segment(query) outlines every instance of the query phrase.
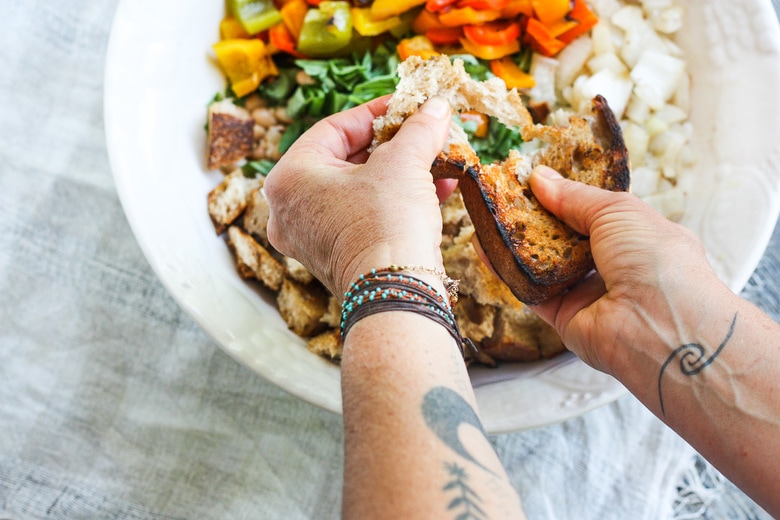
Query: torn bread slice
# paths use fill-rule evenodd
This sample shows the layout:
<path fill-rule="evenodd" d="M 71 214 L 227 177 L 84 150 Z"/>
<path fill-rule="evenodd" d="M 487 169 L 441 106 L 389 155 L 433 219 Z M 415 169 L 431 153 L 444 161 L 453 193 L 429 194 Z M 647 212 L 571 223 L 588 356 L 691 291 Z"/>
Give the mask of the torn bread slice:
<path fill-rule="evenodd" d="M 410 57 L 399 66 L 400 83 L 384 115 L 374 121 L 375 146 L 391 138 L 405 118 L 430 97 L 441 96 L 449 101 L 453 111 L 475 110 L 496 118 L 507 126 L 518 128 L 525 141 L 539 140 L 542 145 L 526 155 L 514 150 L 504 162 L 482 165 L 461 129 L 453 128 L 444 149 L 432 166 L 433 176 L 457 178 L 466 208 L 473 223 L 480 243 L 495 270 L 519 300 L 528 304 L 538 303 L 567 289 L 593 269 L 589 240 L 564 224 L 542 207 L 533 195 L 527 182 L 531 169 L 538 164 L 549 165 L 566 177 L 614 191 L 627 191 L 629 184 L 628 156 L 619 125 L 604 99 L 599 96 L 594 99 L 592 113 L 571 117 L 568 126 L 548 126 L 535 124 L 516 90 L 507 91 L 502 81 L 497 79 L 479 82 L 469 78 L 460 61 L 442 56 L 425 60 Z"/>
<path fill-rule="evenodd" d="M 209 104 L 208 112 L 208 134 L 207 167 L 213 169 L 232 164 L 246 157 L 253 151 L 254 141 L 254 121 L 247 110 L 234 104 L 229 98 Z"/>

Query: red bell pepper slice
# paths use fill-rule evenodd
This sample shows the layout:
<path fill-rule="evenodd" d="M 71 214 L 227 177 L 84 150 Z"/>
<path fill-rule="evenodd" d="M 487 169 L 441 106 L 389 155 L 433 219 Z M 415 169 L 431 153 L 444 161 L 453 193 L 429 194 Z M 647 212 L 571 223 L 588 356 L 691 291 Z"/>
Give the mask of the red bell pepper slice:
<path fill-rule="evenodd" d="M 474 25 L 465 25 L 463 28 L 464 35 L 472 42 L 479 45 L 493 45 L 491 46 L 505 45 L 519 38 L 521 34 L 521 29 L 519 23 L 510 21 L 497 21 Z"/>
<path fill-rule="evenodd" d="M 459 27 L 449 27 L 445 28 L 436 28 L 430 29 L 423 34 L 435 45 L 453 45 L 458 43 L 463 34 L 463 30 Z"/>

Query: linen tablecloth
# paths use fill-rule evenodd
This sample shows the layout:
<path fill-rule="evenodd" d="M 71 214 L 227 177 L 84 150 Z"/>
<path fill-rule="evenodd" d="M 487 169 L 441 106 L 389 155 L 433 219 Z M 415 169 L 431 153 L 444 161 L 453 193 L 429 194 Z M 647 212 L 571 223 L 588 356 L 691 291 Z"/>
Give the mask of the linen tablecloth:
<path fill-rule="evenodd" d="M 109 519 L 261 518 L 278 519 L 339 518 L 342 475 L 342 425 L 340 417 L 288 395 L 227 356 L 168 295 L 145 260 L 124 217 L 109 171 L 103 130 L 102 92 L 105 51 L 117 0 L 0 0 L 0 339 L 0 519 Z M 490 437 L 532 519 L 764 518 L 768 517 L 630 395 L 580 417 L 536 430 Z M 780 232 L 776 232 L 764 258 L 743 294 L 780 319 Z"/>

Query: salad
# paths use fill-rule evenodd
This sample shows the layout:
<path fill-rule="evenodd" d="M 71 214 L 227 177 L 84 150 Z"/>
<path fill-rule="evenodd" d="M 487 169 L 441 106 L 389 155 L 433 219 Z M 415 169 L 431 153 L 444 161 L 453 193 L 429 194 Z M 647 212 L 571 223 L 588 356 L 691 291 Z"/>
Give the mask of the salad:
<path fill-rule="evenodd" d="M 282 154 L 302 132 L 318 119 L 394 91 L 397 80 L 395 73 L 398 62 L 412 55 L 424 57 L 445 53 L 465 59 L 469 72 L 478 80 L 498 75 L 510 88 L 529 89 L 537 84 L 530 70 L 533 53 L 552 58 L 598 23 L 598 18 L 583 0 L 352 0 L 229 0 L 227 13 L 220 23 L 220 40 L 213 47 L 218 62 L 230 83 L 225 96 L 241 99 L 256 92 L 273 106 L 285 106 L 291 123 L 279 144 Z M 483 161 L 492 162 L 503 157 L 522 141 L 518 134 L 481 114 L 462 114 L 461 119 Z"/>
<path fill-rule="evenodd" d="M 228 0 L 226 16 L 219 22 L 221 39 L 212 46 L 228 86 L 209 105 L 209 168 L 220 168 L 225 176 L 209 195 L 209 212 L 218 234 L 225 233 L 241 277 L 258 281 L 273 293 L 280 314 L 292 331 L 306 340 L 309 350 L 330 359 L 340 359 L 339 304 L 299 262 L 279 255 L 267 241 L 266 226 L 269 211 L 261 189 L 265 176 L 291 144 L 318 119 L 395 91 L 397 65 L 406 57 L 442 54 L 461 59 L 468 73 L 479 81 L 497 77 L 520 92 L 538 123 L 566 126 L 570 116 L 588 112 L 593 96 L 604 96 L 620 124 L 631 161 L 631 191 L 672 220 L 685 212 L 688 172 L 696 161 L 690 145 L 694 130 L 689 121 L 690 84 L 684 55 L 674 41 L 674 34 L 682 28 L 685 10 L 673 0 L 503 0 L 243 0 Z M 474 231 L 457 191 L 442 205 L 443 225 L 442 253 L 447 274 L 461 280 L 459 302 L 453 307 L 462 333 L 479 347 L 467 361 L 492 364 L 498 361 L 530 361 L 556 356 L 565 350 L 556 332 L 516 299 L 480 261 L 470 242 Z M 535 142 L 524 143 L 517 131 L 481 114 L 464 112 L 452 117 L 463 127 L 482 163 L 503 160 L 513 148 L 533 149 Z M 211 157 L 227 150 L 222 162 L 211 162 Z"/>

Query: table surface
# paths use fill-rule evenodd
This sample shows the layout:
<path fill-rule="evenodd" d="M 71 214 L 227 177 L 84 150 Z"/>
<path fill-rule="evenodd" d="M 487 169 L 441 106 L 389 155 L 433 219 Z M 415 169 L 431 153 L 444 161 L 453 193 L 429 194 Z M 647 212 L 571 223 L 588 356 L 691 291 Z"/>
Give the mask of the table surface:
<path fill-rule="evenodd" d="M 53 2 L 0 0 L 0 91 L 0 259 L 0 519 L 63 518 L 159 519 L 186 518 L 339 518 L 342 476 L 342 419 L 287 394 L 229 358 L 168 295 L 147 264 L 124 217 L 109 170 L 103 125 L 102 96 L 105 51 L 117 0 Z M 769 518 L 631 396 L 574 419 L 531 431 L 490 437 L 531 518 Z M 780 321 L 780 227 L 742 294 Z"/>

